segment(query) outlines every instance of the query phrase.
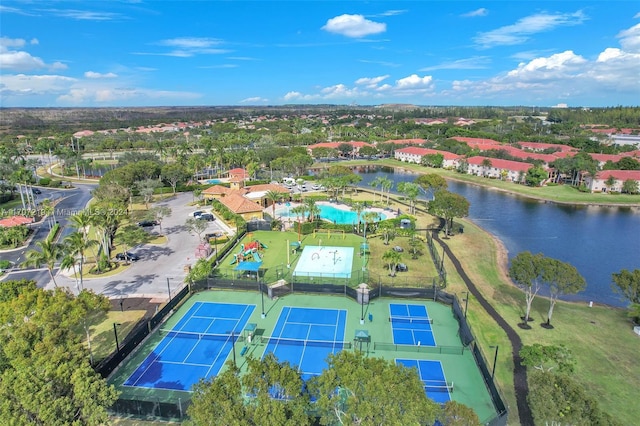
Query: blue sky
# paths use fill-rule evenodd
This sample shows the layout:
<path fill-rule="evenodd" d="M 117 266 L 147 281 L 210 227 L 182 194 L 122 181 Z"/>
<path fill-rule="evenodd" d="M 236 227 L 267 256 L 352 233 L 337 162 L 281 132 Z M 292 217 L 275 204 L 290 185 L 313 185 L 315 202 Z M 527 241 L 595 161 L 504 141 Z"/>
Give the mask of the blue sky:
<path fill-rule="evenodd" d="M 363 2 L 321 1 L 53 1 L 3 0 L 0 4 L 0 107 L 69 107 L 195 105 L 359 104 L 410 103 L 418 105 L 459 105 L 600 106 L 640 106 L 640 3 L 636 1 L 373 1 Z"/>

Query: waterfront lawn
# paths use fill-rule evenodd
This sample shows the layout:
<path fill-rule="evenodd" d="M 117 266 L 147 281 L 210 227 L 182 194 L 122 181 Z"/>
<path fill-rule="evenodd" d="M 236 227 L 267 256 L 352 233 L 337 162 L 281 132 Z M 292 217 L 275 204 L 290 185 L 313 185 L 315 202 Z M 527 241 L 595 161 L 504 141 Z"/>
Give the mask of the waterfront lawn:
<path fill-rule="evenodd" d="M 447 179 L 456 180 L 493 188 L 533 198 L 547 200 L 561 203 L 582 204 L 601 204 L 605 205 L 612 204 L 640 205 L 640 195 L 592 193 L 584 193 L 569 185 L 563 185 L 539 187 L 532 187 L 499 180 L 459 173 L 455 171 L 435 168 L 431 168 L 416 164 L 403 162 L 393 159 L 375 161 L 374 165 L 390 167 L 397 167 L 421 173 L 431 173 L 440 175 Z M 340 163 L 345 166 L 372 166 L 371 162 L 359 160 Z"/>
<path fill-rule="evenodd" d="M 517 326 L 524 311 L 524 296 L 520 290 L 510 284 L 504 272 L 497 266 L 499 261 L 497 247 L 493 239 L 485 232 L 474 224 L 465 221 L 465 232 L 446 241 L 461 262 L 467 273 L 483 294 L 505 319 L 520 335 L 524 344 L 567 345 L 578 362 L 574 375 L 587 390 L 600 401 L 602 408 L 623 424 L 633 424 L 640 415 L 640 408 L 631 389 L 640 389 L 640 366 L 637 362 L 637 355 L 640 351 L 640 340 L 634 333 L 624 310 L 605 306 L 590 307 L 585 303 L 558 302 L 554 311 L 551 331 L 539 326 L 545 321 L 548 309 L 548 300 L 540 296 L 535 299 L 532 310 L 532 330 L 522 330 Z M 496 373 L 496 377 L 512 411 L 516 410 L 513 383 L 511 349 L 504 333 L 489 317 L 472 296 L 469 301 L 468 315 L 473 330 L 491 363 L 494 352 L 489 346 L 499 345 L 499 354 Z M 448 261 L 444 261 L 450 283 L 448 290 L 461 296 L 466 289 Z M 511 413 L 510 424 L 517 419 L 517 413 Z"/>

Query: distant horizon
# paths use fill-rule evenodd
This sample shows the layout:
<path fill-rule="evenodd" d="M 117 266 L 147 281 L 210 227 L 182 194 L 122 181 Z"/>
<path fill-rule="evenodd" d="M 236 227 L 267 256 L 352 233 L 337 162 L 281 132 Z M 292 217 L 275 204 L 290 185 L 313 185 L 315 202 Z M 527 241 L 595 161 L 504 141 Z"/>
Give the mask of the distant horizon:
<path fill-rule="evenodd" d="M 333 107 L 341 108 L 354 109 L 360 108 L 367 109 L 383 108 L 387 107 L 390 109 L 396 106 L 408 109 L 413 107 L 414 109 L 431 108 L 521 108 L 544 109 L 584 109 L 640 108 L 640 102 L 636 105 L 616 105 L 606 106 L 572 105 L 561 106 L 555 105 L 551 106 L 537 105 L 503 105 L 497 104 L 475 105 L 437 104 L 427 104 L 421 105 L 397 103 L 361 105 L 345 104 L 334 104 L 323 103 L 319 104 L 275 104 L 253 105 L 249 104 L 237 105 L 230 104 L 210 105 L 146 105 L 126 106 L 122 105 L 102 106 L 0 106 L 0 110 L 5 109 L 121 109 L 151 109 L 174 108 L 178 109 L 199 108 L 219 108 L 242 109 L 279 108 L 288 108 L 293 109 Z"/>
<path fill-rule="evenodd" d="M 69 0 L 4 0 L 0 6 L 2 33 L 0 40 L 0 108 L 108 108 L 201 106 L 255 107 L 320 104 L 357 105 L 403 104 L 472 107 L 501 106 L 581 107 L 596 108 L 638 105 L 640 101 L 640 7 L 637 2 L 615 0 L 606 2 L 589 0 L 518 2 L 491 0 L 482 3 L 471 1 L 303 1 L 141 0 L 117 2 L 99 0 L 80 2 Z"/>

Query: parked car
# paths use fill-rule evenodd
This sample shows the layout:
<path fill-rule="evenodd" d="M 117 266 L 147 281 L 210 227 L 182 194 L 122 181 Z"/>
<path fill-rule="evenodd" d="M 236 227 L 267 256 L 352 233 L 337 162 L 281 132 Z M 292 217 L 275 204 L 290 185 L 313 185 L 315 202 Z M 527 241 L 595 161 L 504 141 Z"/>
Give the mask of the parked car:
<path fill-rule="evenodd" d="M 198 218 L 205 212 L 201 211 L 196 211 L 192 213 L 192 215 L 194 218 Z"/>
<path fill-rule="evenodd" d="M 122 252 L 124 253 L 119 253 L 115 255 L 116 260 L 123 261 L 129 260 L 130 261 L 135 261 L 133 262 L 140 260 L 140 256 L 134 253 L 128 252 Z"/>
<path fill-rule="evenodd" d="M 408 268 L 406 264 L 402 263 L 398 263 L 396 266 L 396 271 L 400 272 L 404 272 L 408 271 Z"/>
<path fill-rule="evenodd" d="M 402 252 L 405 250 L 400 246 L 394 246 L 393 249 L 396 252 Z"/>
<path fill-rule="evenodd" d="M 137 223 L 137 225 L 141 227 L 153 227 L 158 225 L 158 222 L 154 220 L 144 220 Z"/>
<path fill-rule="evenodd" d="M 38 195 L 42 193 L 42 191 L 40 189 L 36 188 L 32 188 L 32 193 Z"/>
<path fill-rule="evenodd" d="M 196 218 L 198 218 L 204 220 L 211 221 L 215 220 L 215 216 L 213 214 L 209 213 L 202 213 L 201 215 Z"/>

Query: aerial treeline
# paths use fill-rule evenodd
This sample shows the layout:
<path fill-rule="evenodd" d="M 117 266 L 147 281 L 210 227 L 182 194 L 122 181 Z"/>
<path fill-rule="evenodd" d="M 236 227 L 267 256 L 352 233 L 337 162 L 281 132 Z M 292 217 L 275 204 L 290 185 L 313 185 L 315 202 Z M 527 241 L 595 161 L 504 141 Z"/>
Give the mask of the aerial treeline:
<path fill-rule="evenodd" d="M 640 128 L 640 107 L 630 107 L 616 106 L 618 107 L 598 108 L 561 108 L 549 109 L 547 120 L 557 123 L 588 124 L 608 125 L 619 128 L 628 127 Z"/>
<path fill-rule="evenodd" d="M 214 378 L 200 381 L 194 388 L 192 403 L 188 410 L 191 425 L 287 425 L 298 426 L 319 424 L 328 425 L 433 425 L 437 419 L 442 426 L 457 425 L 481 425 L 473 409 L 452 400 L 442 406 L 427 398 L 422 384 L 415 369 L 410 369 L 381 358 L 367 357 L 360 352 L 342 351 L 337 354 L 329 356 L 327 369 L 306 383 L 302 379 L 300 371 L 288 363 L 279 363 L 272 353 L 261 359 L 247 358 L 247 371 L 241 374 L 232 362 L 227 362 L 225 370 Z"/>
<path fill-rule="evenodd" d="M 37 287 L 34 281 L 0 281 L 0 385 L 0 416 L 6 424 L 19 425 L 105 425 L 109 419 L 107 410 L 119 396 L 117 390 L 92 369 L 87 344 L 89 320 L 104 317 L 109 307 L 108 299 L 85 290 L 75 295 L 64 289 L 46 290 Z"/>

